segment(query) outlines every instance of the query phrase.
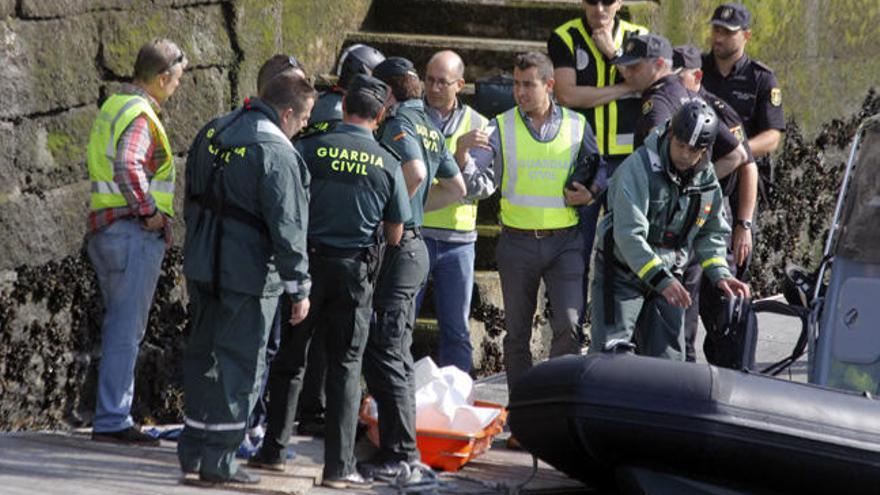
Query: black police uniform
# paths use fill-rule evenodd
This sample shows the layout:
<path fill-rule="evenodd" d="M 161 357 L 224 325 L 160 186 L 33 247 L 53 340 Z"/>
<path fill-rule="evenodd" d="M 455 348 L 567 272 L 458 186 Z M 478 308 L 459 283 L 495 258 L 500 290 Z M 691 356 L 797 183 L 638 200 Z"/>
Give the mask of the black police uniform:
<path fill-rule="evenodd" d="M 657 81 L 643 92 L 642 102 L 642 113 L 636 124 L 635 143 L 636 147 L 641 146 L 651 129 L 664 125 L 682 105 L 699 96 L 688 90 L 681 82 L 678 74 L 670 74 Z M 727 126 L 719 126 L 719 131 L 712 149 L 712 154 L 711 158 L 713 162 L 731 152 L 738 146 L 739 142 Z"/>
<path fill-rule="evenodd" d="M 398 159 L 392 152 L 377 142 L 369 130 L 358 126 L 342 123 L 335 130 L 298 141 L 297 147 L 307 163 L 312 177 L 308 245 L 312 281 L 311 308 L 306 320 L 295 327 L 283 329 L 281 349 L 272 365 L 269 381 L 270 398 L 268 427 L 259 459 L 270 463 L 282 460 L 291 432 L 310 342 L 316 329 L 323 333 L 328 369 L 326 386 L 327 398 L 324 478 L 340 478 L 355 472 L 353 449 L 361 391 L 359 382 L 363 352 L 366 345 L 372 309 L 372 277 L 378 261 L 375 248 L 380 221 L 403 224 L 410 216 L 409 199 Z"/>
<path fill-rule="evenodd" d="M 685 334 L 686 360 L 693 363 L 696 359 L 695 343 L 698 326 L 698 316 L 702 315 L 704 326 L 708 327 L 713 324 L 720 301 L 720 292 L 702 277 L 702 270 L 697 262 L 691 261 L 684 274 L 684 285 L 693 300 L 685 315 Z M 722 127 L 729 130 L 745 148 L 748 157 L 746 162 L 753 162 L 754 160 L 742 126 L 742 120 L 733 108 L 721 99 L 701 86 L 698 95 L 712 107 L 719 119 L 719 131 Z M 719 180 L 725 200 L 725 214 L 732 224 L 738 207 L 739 167 L 734 172 Z M 749 264 L 750 256 L 741 267 L 734 264 L 732 253 L 729 248 L 727 259 L 732 274 L 742 279 Z"/>
<path fill-rule="evenodd" d="M 785 130 L 785 120 L 780 89 L 773 71 L 767 66 L 744 55 L 735 63 L 731 71 L 726 77 L 721 75 L 717 68 L 713 53 L 703 54 L 702 68 L 703 72 L 702 85 L 709 91 L 728 103 L 741 117 L 746 138 L 751 138 L 760 133 L 769 129 Z M 768 157 L 762 157 L 758 162 L 763 194 L 766 200 L 766 187 L 772 184 L 772 168 Z"/>

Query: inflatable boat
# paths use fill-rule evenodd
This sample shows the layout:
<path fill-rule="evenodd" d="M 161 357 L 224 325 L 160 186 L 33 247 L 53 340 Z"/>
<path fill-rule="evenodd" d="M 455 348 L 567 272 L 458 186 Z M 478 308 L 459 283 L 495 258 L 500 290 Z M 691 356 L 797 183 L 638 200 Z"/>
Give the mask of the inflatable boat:
<path fill-rule="evenodd" d="M 847 392 L 702 364 L 686 363 L 632 355 L 628 353 L 562 357 L 536 365 L 513 386 L 509 406 L 510 431 L 528 451 L 575 479 L 623 493 L 880 493 L 880 403 L 868 393 Z"/>

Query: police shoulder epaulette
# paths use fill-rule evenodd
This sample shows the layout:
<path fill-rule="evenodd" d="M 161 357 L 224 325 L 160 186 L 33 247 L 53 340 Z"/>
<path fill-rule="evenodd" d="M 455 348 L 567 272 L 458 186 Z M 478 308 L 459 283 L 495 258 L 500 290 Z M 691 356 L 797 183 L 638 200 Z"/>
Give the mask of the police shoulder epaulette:
<path fill-rule="evenodd" d="M 378 141 L 378 143 L 384 150 L 390 154 L 396 159 L 399 161 L 403 160 L 402 159 L 401 155 L 387 144 L 381 141 Z"/>
<path fill-rule="evenodd" d="M 765 71 L 773 73 L 773 69 L 768 66 L 762 62 L 753 59 L 752 62 L 755 66 Z"/>

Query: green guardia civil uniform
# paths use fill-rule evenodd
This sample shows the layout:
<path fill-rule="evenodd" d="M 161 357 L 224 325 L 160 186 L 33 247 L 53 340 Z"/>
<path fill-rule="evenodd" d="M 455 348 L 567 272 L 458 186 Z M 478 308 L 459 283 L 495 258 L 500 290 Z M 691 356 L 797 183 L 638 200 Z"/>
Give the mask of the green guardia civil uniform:
<path fill-rule="evenodd" d="M 244 107 L 211 122 L 200 131 L 189 150 L 186 173 L 184 268 L 191 305 L 191 331 L 184 356 L 184 430 L 177 447 L 180 463 L 185 472 L 199 471 L 203 477 L 228 480 L 238 469 L 233 455 L 244 438 L 247 420 L 259 393 L 258 377 L 263 373 L 267 340 L 280 295 L 285 292 L 294 303 L 308 297 L 311 285 L 306 248 L 308 213 L 308 172 L 301 158 L 279 126 L 279 116 L 273 108 L 259 100 L 248 101 Z"/>

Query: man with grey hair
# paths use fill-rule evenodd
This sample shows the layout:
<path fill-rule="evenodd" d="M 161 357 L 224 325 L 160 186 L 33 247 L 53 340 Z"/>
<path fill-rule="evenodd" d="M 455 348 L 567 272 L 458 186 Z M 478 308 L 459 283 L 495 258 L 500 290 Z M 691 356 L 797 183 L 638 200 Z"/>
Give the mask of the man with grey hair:
<path fill-rule="evenodd" d="M 623 54 L 613 60 L 628 80 L 642 91 L 642 112 L 636 123 L 635 146 L 640 147 L 654 128 L 662 127 L 682 105 L 698 97 L 696 93 L 689 91 L 682 83 L 678 75 L 672 71 L 673 63 L 673 48 L 667 39 L 659 35 L 649 34 L 631 38 L 625 42 Z M 741 165 L 749 162 L 748 152 L 727 127 L 722 126 L 710 152 L 717 176 L 723 179 Z"/>
<path fill-rule="evenodd" d="M 488 149 L 487 119 L 459 100 L 458 95 L 464 87 L 464 64 L 460 56 L 452 51 L 446 50 L 435 53 L 427 64 L 425 82 L 426 112 L 432 123 L 442 132 L 446 145 L 461 171 L 467 190 L 466 197 L 438 210 L 426 212 L 422 232 L 429 255 L 429 273 L 432 281 L 435 309 L 440 329 L 440 339 L 437 362 L 439 366 L 453 365 L 466 372 L 472 369 L 472 347 L 468 325 L 474 276 L 477 209 L 477 202 L 495 192 L 492 169 L 477 167 L 470 152 L 474 148 Z M 425 291 L 424 287 L 417 298 L 417 308 L 421 306 Z"/>
<path fill-rule="evenodd" d="M 508 389 L 533 365 L 530 343 L 540 281 L 545 283 L 551 307 L 550 323 L 553 333 L 550 357 L 579 353 L 584 340 L 579 320 L 584 310 L 583 283 L 585 264 L 583 235 L 578 226 L 579 217 L 575 207 L 592 203 L 596 193 L 605 187 L 606 169 L 598 151 L 591 126 L 582 115 L 555 103 L 551 95 L 555 84 L 553 67 L 547 55 L 532 52 L 517 56 L 514 69 L 514 96 L 517 106 L 490 121 L 489 150 L 474 149 L 475 160 L 479 168 L 494 164 L 495 184 L 502 190 L 500 217 L 502 229 L 496 252 L 505 310 L 506 334 L 503 343 Z"/>
<path fill-rule="evenodd" d="M 134 371 L 140 342 L 144 334 L 165 251 L 170 244 L 175 172 L 170 142 L 158 114 L 160 107 L 177 89 L 187 62 L 182 50 L 169 39 L 157 39 L 140 47 L 134 67 L 134 80 L 104 102 L 92 128 L 88 148 L 88 168 L 91 185 L 91 196 L 87 239 L 89 256 L 97 274 L 105 308 L 102 330 L 102 347 L 92 439 L 96 441 L 158 446 L 159 441 L 142 433 L 134 425 L 130 412 L 134 389 Z"/>

